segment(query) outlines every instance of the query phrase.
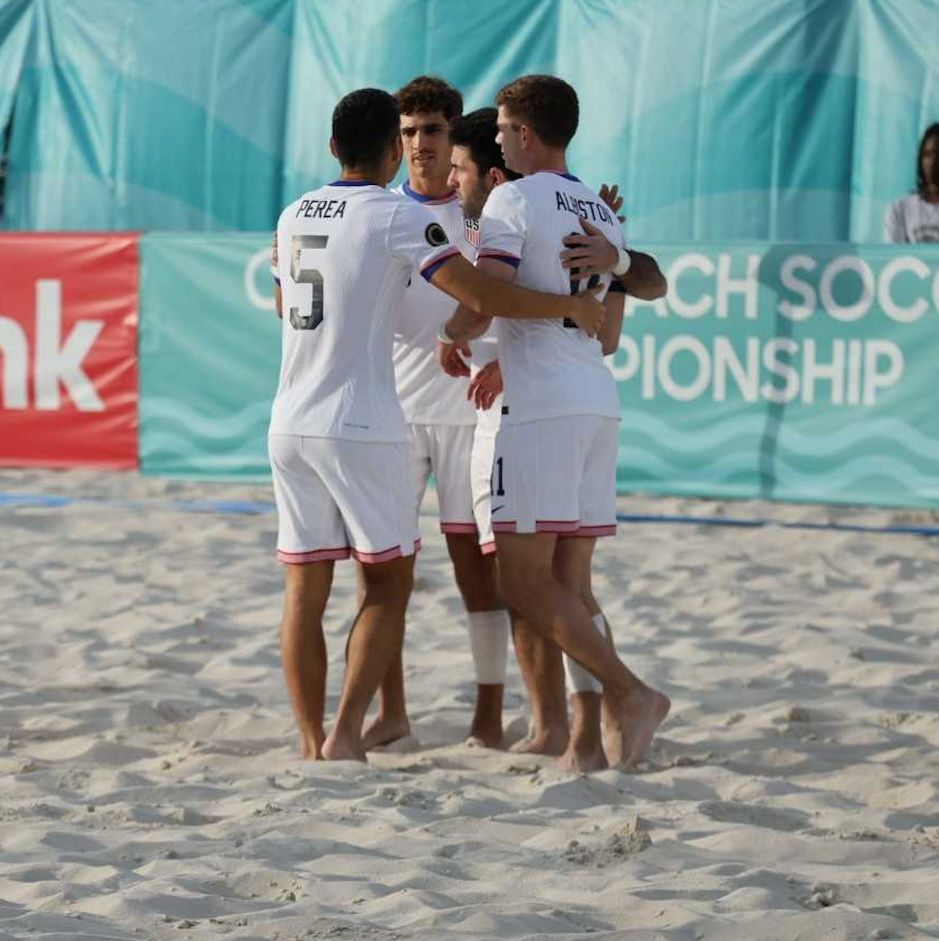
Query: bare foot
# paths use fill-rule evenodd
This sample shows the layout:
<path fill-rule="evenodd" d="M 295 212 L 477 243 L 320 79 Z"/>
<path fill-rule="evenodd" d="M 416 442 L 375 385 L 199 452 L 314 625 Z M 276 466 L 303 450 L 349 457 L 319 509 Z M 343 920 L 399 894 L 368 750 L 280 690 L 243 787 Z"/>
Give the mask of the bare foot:
<path fill-rule="evenodd" d="M 622 765 L 627 768 L 635 767 L 642 759 L 653 738 L 655 731 L 668 714 L 671 704 L 669 698 L 660 692 L 645 687 L 621 699 L 604 695 L 603 706 L 604 723 L 603 736 L 604 749 L 611 765 Z"/>
<path fill-rule="evenodd" d="M 505 750 L 504 734 L 502 724 L 503 684 L 477 684 L 477 696 L 474 714 L 471 726 L 469 740 L 484 747 Z"/>
<path fill-rule="evenodd" d="M 505 750 L 505 743 L 503 730 L 501 724 L 496 727 L 489 727 L 481 723 L 474 722 L 470 731 L 468 742 L 487 748 L 501 750 Z"/>
<path fill-rule="evenodd" d="M 350 737 L 339 737 L 334 729 L 327 737 L 322 749 L 322 757 L 326 760 L 334 761 L 341 760 L 352 760 L 366 762 L 365 748 L 360 743 Z"/>
<path fill-rule="evenodd" d="M 614 767 L 621 765 L 624 757 L 623 750 L 623 734 L 617 713 L 611 702 L 610 696 L 605 692 L 602 698 L 602 739 L 603 749 L 610 765 Z"/>
<path fill-rule="evenodd" d="M 379 716 L 364 732 L 362 738 L 362 744 L 366 751 L 391 744 L 396 741 L 409 735 L 410 731 L 409 721 L 405 718 L 385 719 Z"/>
<path fill-rule="evenodd" d="M 601 746 L 597 743 L 592 746 L 581 743 L 575 744 L 574 738 L 564 753 L 557 761 L 557 766 L 562 770 L 582 774 L 605 769 L 609 767 L 607 759 Z"/>
<path fill-rule="evenodd" d="M 307 760 L 322 760 L 322 748 L 324 740 L 324 736 L 310 737 L 300 735 L 300 750 L 302 759 Z"/>
<path fill-rule="evenodd" d="M 570 735 L 566 729 L 549 728 L 544 730 L 537 730 L 522 740 L 514 744 L 510 749 L 513 753 L 538 754 L 560 756 L 566 751 Z"/>

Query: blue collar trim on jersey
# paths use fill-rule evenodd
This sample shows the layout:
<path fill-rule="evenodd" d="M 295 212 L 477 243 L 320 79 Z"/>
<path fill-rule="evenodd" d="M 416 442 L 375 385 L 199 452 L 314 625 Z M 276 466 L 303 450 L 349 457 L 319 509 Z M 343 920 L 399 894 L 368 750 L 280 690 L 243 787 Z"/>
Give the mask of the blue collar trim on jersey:
<path fill-rule="evenodd" d="M 336 180 L 329 184 L 331 186 L 350 187 L 361 186 L 375 186 L 379 185 L 371 181 Z"/>
<path fill-rule="evenodd" d="M 581 182 L 577 177 L 569 173 L 557 171 L 548 171 L 569 180 L 576 182 Z"/>
<path fill-rule="evenodd" d="M 403 190 L 406 195 L 415 200 L 422 203 L 439 203 L 448 202 L 456 197 L 455 191 L 450 191 L 447 195 L 439 197 L 430 196 L 417 193 L 411 188 L 408 179 L 403 182 Z"/>

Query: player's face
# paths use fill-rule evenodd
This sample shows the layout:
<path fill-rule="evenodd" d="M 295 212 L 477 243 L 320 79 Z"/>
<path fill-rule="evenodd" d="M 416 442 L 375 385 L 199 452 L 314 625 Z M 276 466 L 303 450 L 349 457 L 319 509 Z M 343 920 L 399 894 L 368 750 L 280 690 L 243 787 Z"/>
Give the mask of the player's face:
<path fill-rule="evenodd" d="M 430 181 L 445 181 L 449 173 L 450 163 L 449 124 L 441 112 L 419 113 L 401 116 L 401 135 L 409 178 Z"/>
<path fill-rule="evenodd" d="M 452 148 L 448 185 L 456 191 L 463 214 L 469 218 L 479 218 L 489 192 L 486 178 L 480 175 L 478 166 L 472 159 L 468 148 L 457 145 Z"/>
<path fill-rule="evenodd" d="M 497 126 L 498 130 L 496 141 L 501 148 L 505 164 L 507 168 L 516 172 L 523 172 L 522 159 L 521 125 L 511 117 L 502 104 L 498 109 Z"/>
<path fill-rule="evenodd" d="M 934 187 L 939 186 L 939 136 L 934 135 L 928 138 L 923 145 L 921 157 L 921 164 L 923 176 L 927 183 Z"/>

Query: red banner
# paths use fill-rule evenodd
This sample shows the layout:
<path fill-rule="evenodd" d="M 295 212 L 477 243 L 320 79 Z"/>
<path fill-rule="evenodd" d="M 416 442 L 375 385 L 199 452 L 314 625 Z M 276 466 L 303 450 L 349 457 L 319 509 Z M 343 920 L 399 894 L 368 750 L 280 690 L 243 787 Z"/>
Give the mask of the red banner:
<path fill-rule="evenodd" d="M 137 336 L 138 316 L 138 237 L 134 234 L 0 233 L 0 464 L 19 466 L 133 468 L 138 464 L 137 428 L 138 380 Z"/>

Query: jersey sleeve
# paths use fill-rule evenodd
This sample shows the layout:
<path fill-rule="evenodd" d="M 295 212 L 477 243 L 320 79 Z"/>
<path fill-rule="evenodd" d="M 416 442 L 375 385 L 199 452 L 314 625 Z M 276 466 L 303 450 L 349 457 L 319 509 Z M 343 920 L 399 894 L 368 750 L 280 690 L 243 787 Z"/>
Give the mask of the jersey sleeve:
<path fill-rule="evenodd" d="M 884 224 L 884 241 L 890 243 L 905 243 L 907 239 L 905 234 L 903 225 L 902 200 L 898 200 L 890 204 L 885 215 Z"/>
<path fill-rule="evenodd" d="M 281 280 L 278 268 L 278 234 L 275 228 L 272 239 L 271 255 L 270 272 L 275 284 L 280 285 Z"/>
<path fill-rule="evenodd" d="M 447 234 L 441 225 L 425 207 L 409 199 L 403 198 L 395 208 L 389 230 L 388 244 L 389 252 L 411 268 L 417 268 L 425 279 L 429 282 L 440 266 L 453 257 L 461 254 L 458 248 L 450 243 Z"/>
<path fill-rule="evenodd" d="M 517 268 L 521 260 L 527 227 L 524 196 L 510 183 L 503 183 L 491 192 L 484 207 L 480 221 L 480 226 L 478 259 L 489 258 L 498 260 Z"/>
<path fill-rule="evenodd" d="M 288 277 L 291 267 L 291 244 L 290 221 L 294 217 L 296 202 L 285 208 L 278 219 L 277 227 L 275 231 L 272 252 L 271 275 L 278 286 Z"/>

